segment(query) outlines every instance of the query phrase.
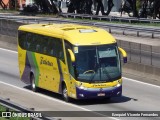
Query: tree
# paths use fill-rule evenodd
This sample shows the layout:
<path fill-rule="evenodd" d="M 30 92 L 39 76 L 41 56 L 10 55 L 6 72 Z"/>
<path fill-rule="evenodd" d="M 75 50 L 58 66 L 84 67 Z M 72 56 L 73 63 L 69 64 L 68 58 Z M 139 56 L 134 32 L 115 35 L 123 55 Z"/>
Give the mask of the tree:
<path fill-rule="evenodd" d="M 130 13 L 133 12 L 133 5 L 132 0 L 123 0 L 121 10 L 120 8 L 121 15 L 122 17 L 122 12 L 127 12 L 129 16 L 131 16 Z"/>
<path fill-rule="evenodd" d="M 93 2 L 95 7 L 96 6 L 96 15 L 98 15 L 100 10 L 103 16 L 104 15 L 109 15 L 109 14 L 111 11 L 114 5 L 113 2 L 113 0 L 108 0 L 108 9 L 106 13 L 104 11 L 104 6 L 102 0 L 67 0 L 66 4 L 67 2 L 68 12 L 71 13 L 75 13 L 75 12 L 79 14 L 93 14 L 92 11 L 92 6 Z M 95 4 L 97 3 L 97 7 Z"/>
<path fill-rule="evenodd" d="M 16 11 L 18 7 L 19 9 L 19 5 L 18 0 L 9 0 L 9 8 L 11 9 L 15 9 Z"/>
<path fill-rule="evenodd" d="M 54 0 L 35 0 L 35 4 L 37 4 L 40 8 L 43 13 L 52 13 L 57 14 L 58 12 L 58 10 L 55 4 L 55 2 L 58 2 Z"/>
<path fill-rule="evenodd" d="M 160 0 L 154 0 L 153 9 L 154 7 L 153 18 L 154 19 L 156 19 L 157 16 L 160 20 Z"/>
<path fill-rule="evenodd" d="M 130 4 L 134 6 L 132 6 L 133 12 L 133 17 L 138 17 L 138 13 L 136 4 L 137 0 L 133 0 L 132 3 L 134 4 Z"/>
<path fill-rule="evenodd" d="M 4 10 L 8 7 L 4 4 L 3 0 L 0 0 L 0 5 Z"/>
<path fill-rule="evenodd" d="M 147 18 L 149 16 L 153 17 L 153 19 L 159 18 L 160 20 L 160 1 L 158 0 L 143 0 L 142 3 L 140 14 L 139 16 L 143 18 Z"/>
<path fill-rule="evenodd" d="M 114 5 L 113 2 L 113 0 L 108 0 L 108 9 L 106 15 L 109 15 Z"/>
<path fill-rule="evenodd" d="M 101 10 L 102 15 L 105 15 L 104 8 L 102 1 L 103 0 L 97 0 L 98 5 L 97 6 L 96 15 L 98 15 L 100 10 Z"/>

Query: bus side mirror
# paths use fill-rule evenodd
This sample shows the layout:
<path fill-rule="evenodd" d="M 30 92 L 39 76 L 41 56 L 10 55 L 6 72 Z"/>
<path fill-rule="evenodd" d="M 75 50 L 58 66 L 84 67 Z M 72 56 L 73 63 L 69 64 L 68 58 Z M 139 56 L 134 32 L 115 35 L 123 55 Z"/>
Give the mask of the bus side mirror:
<path fill-rule="evenodd" d="M 74 62 L 75 62 L 75 56 L 71 49 L 68 49 L 69 55 L 70 53 L 71 61 Z"/>
<path fill-rule="evenodd" d="M 127 63 L 127 54 L 125 50 L 120 47 L 118 47 L 119 50 L 123 56 L 123 63 Z"/>

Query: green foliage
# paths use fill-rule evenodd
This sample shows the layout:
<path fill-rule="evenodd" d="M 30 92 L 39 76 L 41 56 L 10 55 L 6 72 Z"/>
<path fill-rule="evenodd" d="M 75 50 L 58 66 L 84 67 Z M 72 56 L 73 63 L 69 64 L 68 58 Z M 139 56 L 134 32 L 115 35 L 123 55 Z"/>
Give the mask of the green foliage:
<path fill-rule="evenodd" d="M 138 12 L 141 7 L 142 0 L 141 2 L 141 0 L 137 0 L 136 3 L 137 10 Z"/>
<path fill-rule="evenodd" d="M 4 118 L 0 117 L 0 120 L 30 120 L 30 118 L 26 117 L 16 117 Z M 6 107 L 5 107 L 1 105 L 0 106 L 0 116 L 2 116 L 2 112 L 6 112 L 7 111 L 8 112 Z M 10 112 L 14 112 L 14 110 L 10 109 L 9 110 Z"/>
<path fill-rule="evenodd" d="M 0 106 L 0 116 L 2 111 L 6 111 L 6 107 L 5 107 L 1 105 Z"/>

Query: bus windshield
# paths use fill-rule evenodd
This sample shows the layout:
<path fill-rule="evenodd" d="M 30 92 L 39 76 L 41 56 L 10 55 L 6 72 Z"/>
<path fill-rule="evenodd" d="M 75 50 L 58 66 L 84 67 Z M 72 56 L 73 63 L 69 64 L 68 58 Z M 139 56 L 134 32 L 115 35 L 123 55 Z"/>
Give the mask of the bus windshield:
<path fill-rule="evenodd" d="M 112 44 L 110 45 L 89 46 L 82 46 L 76 47 L 75 46 L 74 51 L 76 58 L 76 75 L 78 81 L 89 82 L 95 82 L 93 83 L 100 82 L 110 82 L 118 79 L 121 78 L 121 70 L 120 59 L 117 44 Z"/>

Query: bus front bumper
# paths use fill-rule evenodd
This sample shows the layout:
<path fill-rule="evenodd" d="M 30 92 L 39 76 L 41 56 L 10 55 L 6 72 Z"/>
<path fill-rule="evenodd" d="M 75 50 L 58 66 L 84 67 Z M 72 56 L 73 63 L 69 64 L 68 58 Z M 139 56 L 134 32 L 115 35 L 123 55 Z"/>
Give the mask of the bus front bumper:
<path fill-rule="evenodd" d="M 76 87 L 77 97 L 77 99 L 89 99 L 100 98 L 104 98 L 117 97 L 122 95 L 122 85 L 121 85 L 117 87 L 107 88 L 95 88 L 83 89 Z"/>

